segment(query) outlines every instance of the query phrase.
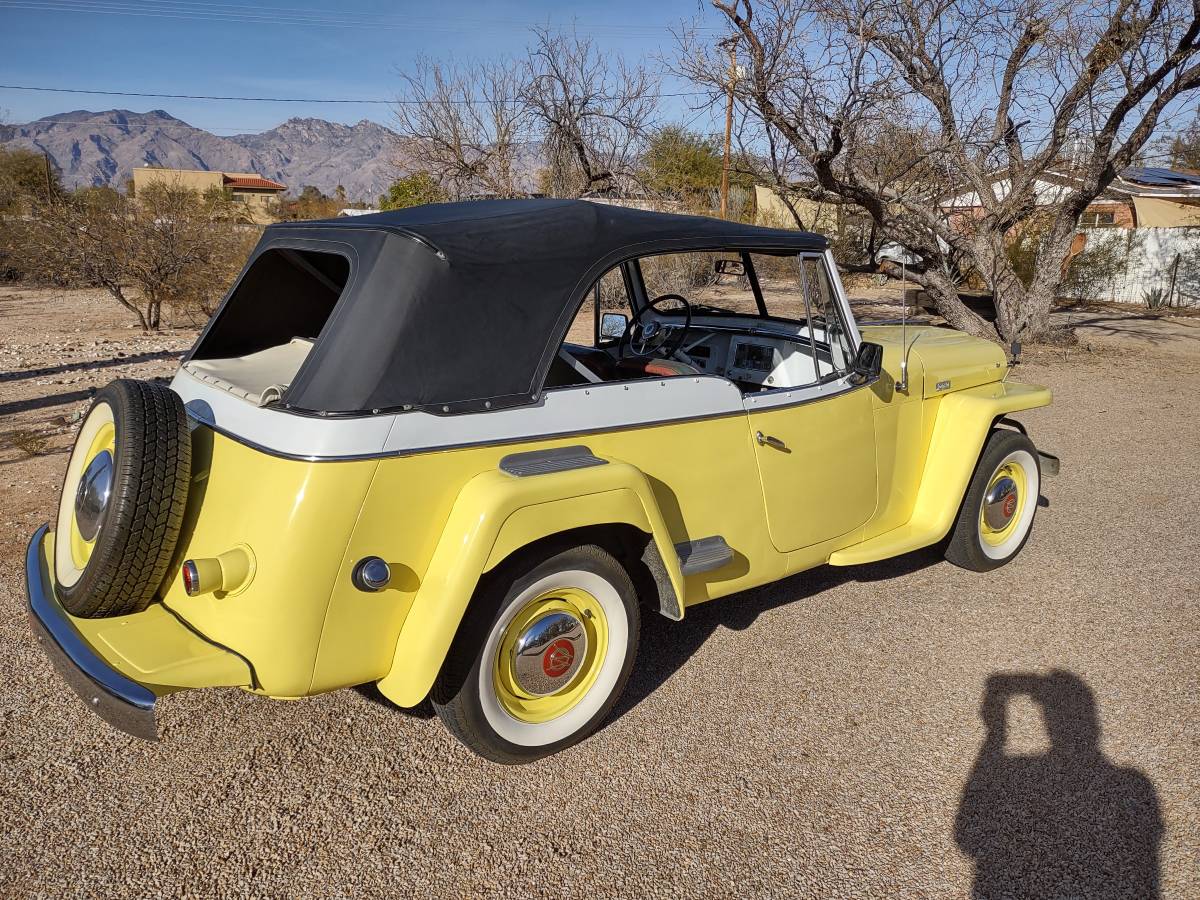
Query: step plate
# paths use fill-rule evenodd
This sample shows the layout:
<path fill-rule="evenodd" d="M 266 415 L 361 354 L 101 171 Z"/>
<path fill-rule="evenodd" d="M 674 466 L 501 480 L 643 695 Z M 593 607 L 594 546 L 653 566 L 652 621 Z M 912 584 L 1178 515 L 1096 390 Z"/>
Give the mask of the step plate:
<path fill-rule="evenodd" d="M 681 573 L 686 576 L 717 570 L 733 561 L 734 552 L 722 536 L 717 535 L 675 545 L 675 549 L 680 561 Z"/>

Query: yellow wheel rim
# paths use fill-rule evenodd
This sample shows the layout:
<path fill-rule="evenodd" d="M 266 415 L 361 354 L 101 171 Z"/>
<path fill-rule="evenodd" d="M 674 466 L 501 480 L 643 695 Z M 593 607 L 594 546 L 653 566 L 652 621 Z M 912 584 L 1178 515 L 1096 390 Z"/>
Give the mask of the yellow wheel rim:
<path fill-rule="evenodd" d="M 998 527 L 988 521 L 986 501 L 980 505 L 979 526 L 981 539 L 990 546 L 999 546 L 1011 537 L 1021 521 L 1023 512 L 1028 499 L 1028 481 L 1024 467 L 1015 461 L 1009 461 L 998 468 L 989 481 L 985 498 L 993 492 L 1002 481 L 1009 478 L 1016 485 L 1016 499 L 1008 513 L 1004 524 Z"/>
<path fill-rule="evenodd" d="M 497 700 L 506 713 L 519 721 L 529 723 L 543 723 L 563 715 L 577 705 L 592 687 L 606 657 L 609 643 L 609 625 L 602 606 L 588 591 L 572 587 L 548 591 L 531 600 L 520 609 L 505 628 L 493 665 L 493 683 Z M 569 681 L 560 690 L 538 697 L 521 687 L 515 669 L 516 647 L 522 636 L 535 622 L 552 613 L 563 613 L 580 621 L 586 636 L 586 649 L 583 660 Z"/>
<path fill-rule="evenodd" d="M 69 539 L 72 560 L 76 567 L 81 570 L 86 567 L 100 533 L 96 533 L 90 541 L 82 535 L 72 504 Z M 101 426 L 92 440 L 83 458 L 81 473 L 86 471 L 88 467 L 97 456 L 106 451 L 115 457 L 115 426 L 111 421 Z"/>

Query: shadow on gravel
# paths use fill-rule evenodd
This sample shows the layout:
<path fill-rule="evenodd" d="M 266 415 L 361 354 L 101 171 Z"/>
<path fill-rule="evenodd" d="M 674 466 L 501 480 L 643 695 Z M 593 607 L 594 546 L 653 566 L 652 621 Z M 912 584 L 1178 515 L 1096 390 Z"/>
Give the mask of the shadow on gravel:
<path fill-rule="evenodd" d="M 611 723 L 639 704 L 663 684 L 721 627 L 740 631 L 752 626 L 760 614 L 768 610 L 807 600 L 827 590 L 849 582 L 870 582 L 890 579 L 916 572 L 943 561 L 942 549 L 934 547 L 875 563 L 852 567 L 823 566 L 771 584 L 689 608 L 682 622 L 672 622 L 650 611 L 644 611 L 637 661 L 629 682 L 607 724 Z M 639 592 L 644 595 L 652 589 L 648 586 Z"/>
<path fill-rule="evenodd" d="M 146 362 L 180 358 L 185 351 L 152 351 L 111 358 L 67 363 L 46 367 L 0 373 L 0 383 L 43 377 L 71 372 L 142 363 Z"/>
<path fill-rule="evenodd" d="M 1085 682 L 1071 672 L 1057 671 L 1050 674 L 1000 673 L 989 676 L 981 709 L 987 733 L 960 802 L 955 828 L 956 843 L 975 863 L 974 897 L 1159 898 L 1159 843 L 1163 830 L 1156 791 L 1147 776 L 1135 769 L 1117 767 L 1105 758 L 1099 746 L 1100 727 L 1094 695 Z M 1040 707 L 1051 749 L 1042 754 L 1021 755 L 1006 753 L 1008 699 L 1023 695 Z"/>
<path fill-rule="evenodd" d="M 0 404 L 0 416 L 12 415 L 18 413 L 68 404 L 88 399 L 95 393 L 95 389 L 85 389 L 44 396 L 36 398 Z"/>
<path fill-rule="evenodd" d="M 353 690 L 370 702 L 384 707 L 392 711 L 398 711 L 403 714 L 417 719 L 428 720 L 433 718 L 436 714 L 432 704 L 428 697 L 415 707 L 401 707 L 386 698 L 374 683 L 366 683 L 354 687 Z"/>

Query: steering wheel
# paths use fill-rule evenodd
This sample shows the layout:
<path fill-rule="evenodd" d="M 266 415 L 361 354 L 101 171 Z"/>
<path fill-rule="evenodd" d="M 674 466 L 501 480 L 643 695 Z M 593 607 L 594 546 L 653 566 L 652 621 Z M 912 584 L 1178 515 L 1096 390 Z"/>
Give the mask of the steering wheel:
<path fill-rule="evenodd" d="M 658 296 L 639 311 L 630 323 L 622 338 L 622 345 L 628 347 L 630 353 L 638 357 L 656 357 L 670 359 L 683 346 L 692 322 L 692 308 L 690 303 L 683 295 L 669 293 Z M 669 312 L 675 313 L 679 310 L 664 310 L 659 306 L 668 301 L 675 301 L 683 306 L 684 322 L 680 324 L 643 319 L 652 310 L 660 315 Z"/>

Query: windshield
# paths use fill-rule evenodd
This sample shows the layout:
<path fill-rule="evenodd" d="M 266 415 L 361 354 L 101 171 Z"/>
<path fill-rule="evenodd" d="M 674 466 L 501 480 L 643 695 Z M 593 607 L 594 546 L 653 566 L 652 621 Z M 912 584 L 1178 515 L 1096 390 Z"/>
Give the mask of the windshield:
<path fill-rule="evenodd" d="M 734 251 L 694 252 L 655 255 L 638 260 L 647 300 L 670 294 L 684 296 L 690 303 L 694 315 L 729 315 L 780 318 L 796 322 L 804 321 L 806 316 L 801 265 L 796 256 Z M 814 269 L 809 290 L 823 295 L 819 309 L 813 309 L 814 316 L 823 321 L 828 300 L 832 297 L 829 281 L 819 257 L 805 258 L 804 265 Z"/>

